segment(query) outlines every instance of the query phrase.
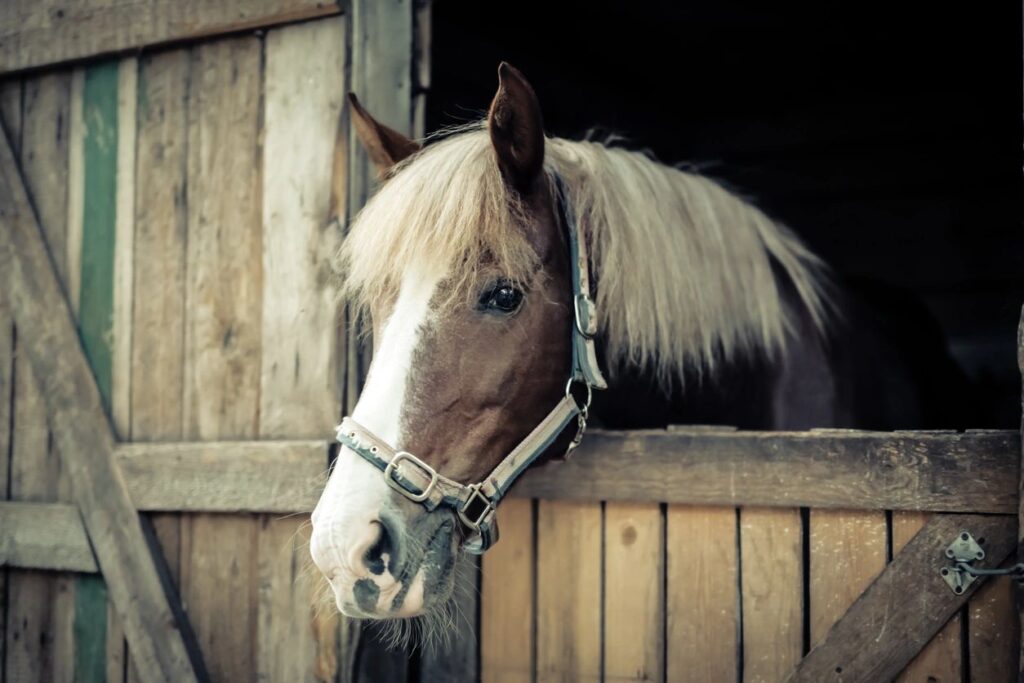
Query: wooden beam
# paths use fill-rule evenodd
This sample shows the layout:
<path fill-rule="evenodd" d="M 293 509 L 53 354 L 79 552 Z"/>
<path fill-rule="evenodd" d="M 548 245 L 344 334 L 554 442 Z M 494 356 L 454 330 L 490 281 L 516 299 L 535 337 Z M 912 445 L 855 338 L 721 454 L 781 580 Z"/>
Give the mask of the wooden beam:
<path fill-rule="evenodd" d="M 1018 531 L 1017 554 L 1018 562 L 1024 562 L 1024 385 L 1022 385 L 1022 415 L 1020 435 L 1022 440 L 1020 451 L 1021 473 L 1017 481 L 1018 491 Z M 1024 584 L 1017 582 L 1016 599 L 1020 625 L 1020 636 L 1018 664 L 1018 679 L 1024 682 Z M 1022 378 L 1024 378 L 1024 307 L 1022 307 L 1021 318 L 1018 328 L 1017 345 L 1017 351 L 1018 365 Z"/>
<path fill-rule="evenodd" d="M 790 683 L 838 681 L 857 682 L 893 680 L 983 582 L 978 581 L 960 595 L 955 594 L 940 575 L 941 568 L 950 565 L 943 551 L 964 529 L 983 542 L 987 557 L 975 566 L 987 568 L 997 567 L 1013 550 L 1016 542 L 1015 519 L 1011 516 L 935 515 L 895 558 L 832 628 L 822 642 L 811 650 L 786 680 Z"/>
<path fill-rule="evenodd" d="M 885 509 L 1016 514 L 1018 509 L 1017 481 L 1020 464 L 1020 435 L 1012 431 L 983 431 L 960 433 L 829 431 L 793 432 L 721 432 L 675 429 L 667 431 L 589 432 L 575 455 L 567 462 L 553 462 L 529 471 L 513 490 L 513 495 L 551 499 L 650 501 L 705 505 L 843 508 L 865 510 Z"/>
<path fill-rule="evenodd" d="M 14 0 L 0 4 L 0 74 L 132 50 L 162 44 L 260 28 L 340 13 L 342 8 L 339 0 L 223 0 L 216 2 L 201 0 L 129 0 L 113 3 L 103 0 Z"/>
<path fill-rule="evenodd" d="M 5 531 L 0 537 L 0 567 L 10 567 L 96 573 L 97 567 L 79 511 L 74 505 L 62 504 L 0 502 L 0 525 Z"/>
<path fill-rule="evenodd" d="M 158 443 L 122 445 L 117 450 L 117 461 L 136 507 L 143 511 L 268 512 L 273 513 L 308 512 L 315 506 L 326 477 L 328 447 L 325 441 L 239 441 L 233 442 Z"/>
<path fill-rule="evenodd" d="M 47 250 L 8 139 L 4 134 L 0 140 L 0 290 L 6 297 L 45 402 L 54 438 L 110 593 L 124 626 L 137 665 L 146 681 L 194 681 L 206 676 L 198 651 L 187 649 L 182 630 L 189 628 L 181 613 L 173 610 L 126 486 L 114 462 L 114 436 L 95 381 L 83 353 L 69 306 L 57 278 L 52 258 Z"/>

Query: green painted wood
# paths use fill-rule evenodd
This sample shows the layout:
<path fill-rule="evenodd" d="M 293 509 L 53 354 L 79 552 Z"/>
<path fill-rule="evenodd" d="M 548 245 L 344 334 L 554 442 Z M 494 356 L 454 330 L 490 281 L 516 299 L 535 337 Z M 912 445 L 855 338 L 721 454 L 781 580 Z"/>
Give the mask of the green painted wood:
<path fill-rule="evenodd" d="M 87 67 L 83 94 L 83 117 L 85 128 L 83 139 L 84 183 L 83 227 L 79 321 L 79 329 L 85 351 L 103 398 L 109 411 L 112 377 L 112 339 L 117 167 L 117 103 L 118 65 L 115 60 Z"/>
<path fill-rule="evenodd" d="M 108 604 L 106 585 L 100 575 L 84 575 L 77 578 L 75 590 L 75 602 L 74 635 L 75 683 L 101 683 L 106 681 L 106 639 Z"/>
<path fill-rule="evenodd" d="M 112 60 L 88 67 L 85 72 L 82 109 L 84 126 L 83 145 L 84 188 L 83 195 L 81 274 L 78 326 L 84 350 L 109 414 L 111 403 L 113 338 L 114 272 L 118 138 L 118 61 Z M 101 576 L 85 576 L 77 578 L 74 625 L 75 683 L 102 683 L 106 681 L 107 591 Z"/>

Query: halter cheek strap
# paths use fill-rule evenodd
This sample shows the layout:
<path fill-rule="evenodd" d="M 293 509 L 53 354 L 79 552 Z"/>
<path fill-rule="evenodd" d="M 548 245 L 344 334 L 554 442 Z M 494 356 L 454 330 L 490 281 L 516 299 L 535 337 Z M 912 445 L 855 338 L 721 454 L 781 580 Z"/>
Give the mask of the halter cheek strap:
<path fill-rule="evenodd" d="M 584 432 L 593 388 L 604 389 L 607 385 L 598 365 L 594 340 L 597 329 L 596 309 L 590 294 L 589 264 L 584 235 L 566 195 L 563 181 L 557 172 L 554 176 L 558 214 L 567 232 L 573 291 L 572 365 L 564 396 L 538 425 L 506 456 L 484 480 L 473 484 L 463 484 L 440 474 L 429 465 L 410 453 L 396 450 L 347 416 L 337 429 L 337 440 L 383 472 L 387 484 L 404 496 L 432 511 L 442 506 L 453 508 L 467 531 L 463 547 L 467 552 L 481 554 L 498 541 L 496 508 L 514 482 L 538 457 L 544 453 L 573 420 L 577 420 L 577 431 L 567 451 L 566 456 L 580 443 Z M 579 400 L 572 391 L 577 385 L 585 388 L 585 398 Z"/>

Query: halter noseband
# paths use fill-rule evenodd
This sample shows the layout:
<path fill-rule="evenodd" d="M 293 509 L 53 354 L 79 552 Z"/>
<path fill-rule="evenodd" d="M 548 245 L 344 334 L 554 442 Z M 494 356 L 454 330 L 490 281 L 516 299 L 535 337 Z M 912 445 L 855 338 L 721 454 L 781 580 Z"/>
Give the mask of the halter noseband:
<path fill-rule="evenodd" d="M 422 504 L 429 512 L 443 505 L 454 509 L 467 531 L 463 547 L 468 553 L 481 554 L 498 541 L 496 508 L 516 479 L 543 453 L 575 418 L 577 422 L 577 431 L 566 452 L 567 457 L 580 442 L 584 434 L 593 388 L 604 389 L 607 385 L 598 365 L 594 341 L 597 328 L 596 308 L 590 294 L 589 264 L 584 236 L 567 197 L 562 178 L 555 172 L 554 177 L 558 215 L 567 233 L 573 291 L 572 366 L 564 396 L 530 434 L 517 445 L 482 482 L 463 484 L 440 474 L 429 465 L 410 453 L 396 450 L 347 416 L 337 430 L 337 440 L 383 472 L 387 484 L 411 501 Z M 587 396 L 581 401 L 574 396 L 573 388 L 578 385 L 585 387 Z"/>

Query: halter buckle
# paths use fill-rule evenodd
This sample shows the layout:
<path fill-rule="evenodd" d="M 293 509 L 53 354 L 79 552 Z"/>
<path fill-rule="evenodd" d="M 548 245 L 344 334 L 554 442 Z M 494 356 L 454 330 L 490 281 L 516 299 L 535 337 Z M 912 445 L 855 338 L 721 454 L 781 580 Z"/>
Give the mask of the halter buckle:
<path fill-rule="evenodd" d="M 388 485 L 413 502 L 422 503 L 428 499 L 438 483 L 439 475 L 433 468 L 409 452 L 399 450 L 387 465 L 384 471 L 384 476 Z M 424 473 L 430 480 L 427 486 L 419 493 L 415 493 L 404 486 L 395 476 L 398 466 L 404 461 L 409 462 Z"/>
<path fill-rule="evenodd" d="M 490 499 L 480 491 L 481 484 L 477 484 L 469 487 L 471 491 L 470 495 L 462 505 L 457 510 L 459 518 L 465 526 L 475 532 L 479 532 L 481 524 L 485 522 L 489 516 L 495 512 L 496 508 Z M 469 509 L 474 505 L 483 506 L 477 511 Z"/>
<path fill-rule="evenodd" d="M 594 338 L 597 333 L 597 326 L 596 305 L 588 294 L 582 292 L 575 295 L 574 300 L 575 326 L 580 335 L 589 340 Z"/>

